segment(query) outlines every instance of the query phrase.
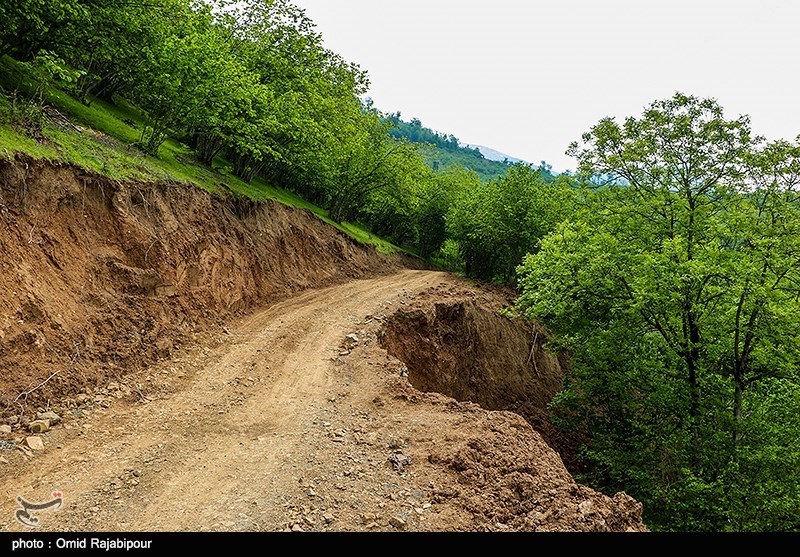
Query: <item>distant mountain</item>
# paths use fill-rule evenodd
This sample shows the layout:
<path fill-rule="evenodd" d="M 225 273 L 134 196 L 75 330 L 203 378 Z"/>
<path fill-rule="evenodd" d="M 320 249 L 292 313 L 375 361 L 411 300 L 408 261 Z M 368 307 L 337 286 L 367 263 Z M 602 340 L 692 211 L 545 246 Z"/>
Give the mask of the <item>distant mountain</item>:
<path fill-rule="evenodd" d="M 471 149 L 478 149 L 485 158 L 492 161 L 505 162 L 515 164 L 521 162 L 527 162 L 525 161 L 511 156 L 485 146 L 480 145 L 466 144 L 464 147 Z"/>

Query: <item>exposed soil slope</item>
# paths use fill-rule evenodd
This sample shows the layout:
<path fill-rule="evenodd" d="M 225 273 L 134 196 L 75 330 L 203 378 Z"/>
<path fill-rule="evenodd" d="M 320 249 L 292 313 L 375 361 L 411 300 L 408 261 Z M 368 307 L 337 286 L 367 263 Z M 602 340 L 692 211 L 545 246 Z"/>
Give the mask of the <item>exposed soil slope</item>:
<path fill-rule="evenodd" d="M 512 302 L 497 293 L 452 287 L 445 290 L 435 289 L 421 293 L 415 301 L 393 315 L 388 322 L 381 343 L 389 353 L 407 364 L 410 383 L 421 391 L 442 393 L 461 401 L 473 401 L 488 409 L 512 411 L 524 416 L 553 446 L 557 433 L 549 418 L 548 404 L 561 388 L 566 360 L 548 352 L 542 347 L 552 337 L 544 327 L 519 319 L 512 320 L 500 314 L 498 310 Z"/>
<path fill-rule="evenodd" d="M 560 380 L 559 362 L 534 343 L 533 369 L 548 373 L 532 381 L 530 364 L 518 360 L 530 350 L 530 329 L 493 314 L 499 300 L 445 273 L 409 270 L 336 232 L 306 213 L 269 203 L 232 202 L 184 187 L 114 184 L 69 168 L 5 163 L 0 172 L 0 249 L 0 367 L 6 400 L 59 371 L 45 386 L 12 405 L 1 425 L 13 423 L 12 433 L 0 433 L 0 530 L 24 530 L 14 518 L 17 498 L 43 502 L 57 489 L 66 501 L 60 511 L 39 513 L 43 530 L 643 530 L 640 504 L 623 493 L 610 498 L 576 483 L 539 433 L 517 413 L 490 410 L 423 389 L 437 389 L 496 408 L 517 408 L 534 421 Z M 50 408 L 62 417 L 58 425 L 29 442 L 25 423 L 32 411 Z M 457 351 L 463 351 L 468 387 L 459 391 Z M 403 362 L 388 354 L 377 339 L 408 350 Z M 440 348 L 444 365 L 425 371 L 420 363 L 437 361 L 427 344 Z M 510 367 L 505 375 L 489 365 L 493 357 Z M 15 422 L 17 409 L 29 410 L 20 424 Z M 415 335 L 413 343 L 402 344 L 402 334 Z"/>
<path fill-rule="evenodd" d="M 196 188 L 177 185 L 123 184 L 73 168 L 23 160 L 0 162 L 0 367 L 0 411 L 21 413 L 25 396 L 9 406 L 19 395 L 57 372 L 55 377 L 28 397 L 28 405 L 46 404 L 47 399 L 105 382 L 107 378 L 165 357 L 196 332 L 220 327 L 225 318 L 251 310 L 311 287 L 318 287 L 398 269 L 398 262 L 378 255 L 372 247 L 361 246 L 304 210 L 292 209 L 275 202 L 254 202 L 214 196 Z"/>

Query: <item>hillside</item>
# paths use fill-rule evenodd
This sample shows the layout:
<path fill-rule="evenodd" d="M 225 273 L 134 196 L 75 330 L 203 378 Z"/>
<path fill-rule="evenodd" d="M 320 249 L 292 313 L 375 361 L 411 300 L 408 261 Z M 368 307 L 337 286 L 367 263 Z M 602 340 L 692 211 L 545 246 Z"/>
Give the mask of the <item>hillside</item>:
<path fill-rule="evenodd" d="M 422 146 L 423 155 L 427 163 L 435 169 L 442 169 L 454 165 L 460 165 L 475 172 L 483 180 L 488 180 L 500 177 L 506 174 L 510 164 L 486 157 L 479 148 L 462 145 L 455 136 L 434 131 L 424 126 L 421 121 L 415 118 L 407 122 L 403 120 L 400 113 L 394 113 L 385 116 L 385 120 L 392 126 L 389 131 L 390 135 L 397 138 L 404 138 Z"/>

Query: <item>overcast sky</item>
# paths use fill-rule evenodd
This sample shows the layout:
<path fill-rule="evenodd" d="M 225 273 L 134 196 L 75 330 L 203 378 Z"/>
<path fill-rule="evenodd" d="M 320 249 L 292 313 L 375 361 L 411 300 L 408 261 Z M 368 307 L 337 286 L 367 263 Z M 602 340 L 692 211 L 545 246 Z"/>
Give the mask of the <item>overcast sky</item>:
<path fill-rule="evenodd" d="M 638 115 L 650 101 L 671 96 L 676 91 L 717 98 L 730 117 L 750 113 L 755 131 L 772 139 L 796 137 L 800 132 L 800 1 L 790 0 L 340 0 L 294 0 L 315 21 L 329 48 L 367 70 L 371 79 L 370 96 L 381 111 L 401 111 L 405 120 L 416 116 L 429 128 L 456 135 L 463 142 L 481 144 L 532 162 L 547 160 L 557 171 L 575 167 L 572 159 L 564 154 L 568 145 L 602 117 Z"/>

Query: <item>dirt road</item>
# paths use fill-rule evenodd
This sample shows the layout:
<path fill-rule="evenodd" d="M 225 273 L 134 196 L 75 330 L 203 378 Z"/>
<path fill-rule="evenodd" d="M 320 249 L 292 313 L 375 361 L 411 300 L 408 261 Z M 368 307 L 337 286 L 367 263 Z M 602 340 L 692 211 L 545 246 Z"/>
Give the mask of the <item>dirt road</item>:
<path fill-rule="evenodd" d="M 448 274 L 425 271 L 404 272 L 307 292 L 245 318 L 163 362 L 88 393 L 64 417 L 64 422 L 42 436 L 45 450 L 31 453 L 0 451 L 9 458 L 0 462 L 0 531 L 27 530 L 15 518 L 18 496 L 30 502 L 47 502 L 54 491 L 64 494 L 61 509 L 36 512 L 42 531 L 198 531 L 551 530 L 642 530 L 641 505 L 623 493 L 610 498 L 574 482 L 558 455 L 519 414 L 486 410 L 475 404 L 417 390 L 410 384 L 406 364 L 388 354 L 379 344 L 385 320 L 396 312 L 414 315 L 432 303 L 441 308 L 454 299 L 477 300 L 483 295 Z M 490 321 L 482 325 L 490 336 L 509 338 L 505 325 L 495 329 Z M 463 333 L 461 342 L 485 344 L 478 335 Z M 407 331 L 426 347 L 433 341 L 418 331 Z M 526 344 L 519 357 L 529 357 Z"/>
<path fill-rule="evenodd" d="M 30 500 L 46 500 L 56 488 L 64 494 L 65 506 L 58 512 L 41 514 L 43 530 L 89 529 L 94 530 L 273 530 L 285 526 L 281 510 L 263 508 L 263 502 L 297 488 L 296 474 L 285 474 L 286 468 L 307 468 L 312 450 L 304 436 L 340 386 L 334 361 L 346 334 L 353 332 L 366 315 L 381 313 L 405 291 L 418 290 L 447 280 L 445 274 L 409 270 L 395 275 L 311 291 L 248 317 L 231 331 L 230 341 L 204 353 L 166 363 L 151 373 L 179 380 L 172 393 L 145 404 L 120 401 L 75 423 L 71 430 L 53 430 L 46 439 L 47 451 L 6 474 L 0 479 L 0 527 L 5 530 L 25 529 L 13 520 L 18 495 Z"/>

